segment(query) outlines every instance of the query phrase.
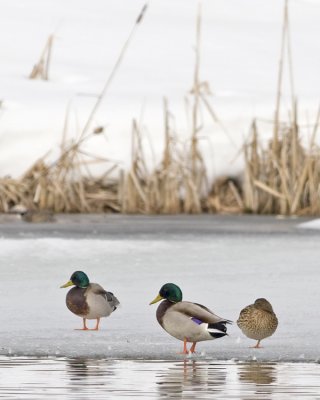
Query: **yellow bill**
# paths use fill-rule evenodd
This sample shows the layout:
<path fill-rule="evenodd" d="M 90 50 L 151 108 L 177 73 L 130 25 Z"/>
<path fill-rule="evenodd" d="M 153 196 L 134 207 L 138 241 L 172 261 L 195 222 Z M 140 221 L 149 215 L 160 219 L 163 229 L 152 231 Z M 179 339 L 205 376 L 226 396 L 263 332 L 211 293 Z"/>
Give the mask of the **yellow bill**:
<path fill-rule="evenodd" d="M 65 288 L 71 286 L 75 285 L 74 284 L 70 279 L 68 282 L 61 286 L 59 287 L 61 288 Z"/>
<path fill-rule="evenodd" d="M 163 298 L 159 293 L 156 298 L 151 302 L 148 304 L 151 305 L 160 301 L 164 299 Z"/>

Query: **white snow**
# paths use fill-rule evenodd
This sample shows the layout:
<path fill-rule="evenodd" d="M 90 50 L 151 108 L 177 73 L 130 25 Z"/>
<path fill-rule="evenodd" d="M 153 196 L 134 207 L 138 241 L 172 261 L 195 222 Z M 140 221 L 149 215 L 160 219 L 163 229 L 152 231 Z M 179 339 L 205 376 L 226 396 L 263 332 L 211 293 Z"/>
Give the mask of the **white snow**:
<path fill-rule="evenodd" d="M 229 336 L 218 340 L 198 343 L 198 358 L 213 358 L 217 359 L 301 361 L 302 353 L 304 361 L 318 361 L 320 357 L 318 305 L 319 301 L 319 256 L 317 235 L 291 234 L 249 234 L 176 236 L 160 234 L 152 238 L 90 239 L 46 238 L 12 239 L 4 238 L 0 239 L 1 281 L 1 306 L 0 353 L 4 355 L 23 355 L 80 356 L 123 359 L 177 359 L 182 343 L 171 337 L 158 325 L 155 315 L 157 305 L 148 305 L 158 292 L 162 284 L 170 281 L 179 284 L 184 294 L 184 299 L 201 303 L 211 308 L 219 315 L 236 321 L 241 309 L 259 297 L 266 297 L 272 304 L 279 320 L 279 326 L 274 336 L 262 342 L 264 348 L 260 350 L 249 349 L 254 343 L 242 335 L 235 322 L 228 328 Z M 82 320 L 69 312 L 65 305 L 66 289 L 59 289 L 60 285 L 66 282 L 73 271 L 79 269 L 86 271 L 93 282 L 97 282 L 117 296 L 122 306 L 108 318 L 102 320 L 100 332 L 84 332 L 73 330 L 81 326 Z"/>
<path fill-rule="evenodd" d="M 3 103 L 0 109 L 0 174 L 19 175 L 38 157 L 53 149 L 50 158 L 54 158 L 60 143 L 67 106 L 71 103 L 69 137 L 77 135 L 86 120 L 97 95 L 101 90 L 145 0 L 67 0 L 31 0 L 24 2 L 17 0 L 2 0 L 1 5 L 0 22 L 1 32 L 0 99 Z M 231 163 L 248 132 L 252 117 L 272 118 L 274 109 L 283 7 L 282 0 L 202 0 L 203 20 L 201 78 L 210 83 L 212 91 L 212 107 L 231 133 L 235 145 L 231 144 L 225 134 L 207 116 L 203 136 L 210 137 L 210 146 L 204 141 L 205 154 L 210 169 L 216 173 L 237 171 L 241 160 Z M 88 148 L 128 166 L 130 151 L 130 134 L 132 118 L 138 118 L 150 133 L 157 157 L 161 154 L 163 117 L 162 110 L 162 98 L 167 95 L 181 138 L 190 133 L 190 125 L 186 119 L 184 98 L 192 86 L 197 0 L 153 0 L 142 23 L 132 41 L 121 66 L 95 118 L 93 126 L 102 125 L 106 127 L 107 143 L 104 137 L 97 136 Z M 320 3 L 316 1 L 291 0 L 290 7 L 295 83 L 302 119 L 312 124 L 319 99 L 320 76 L 320 54 L 316 51 L 320 29 Z M 55 34 L 49 82 L 26 79 L 38 59 L 50 33 Z M 287 99 L 282 110 L 286 113 Z M 304 133 L 307 137 L 310 133 L 307 128 Z"/>
<path fill-rule="evenodd" d="M 306 229 L 319 230 L 320 228 L 320 219 L 316 219 L 309 221 L 299 224 L 299 228 Z"/>

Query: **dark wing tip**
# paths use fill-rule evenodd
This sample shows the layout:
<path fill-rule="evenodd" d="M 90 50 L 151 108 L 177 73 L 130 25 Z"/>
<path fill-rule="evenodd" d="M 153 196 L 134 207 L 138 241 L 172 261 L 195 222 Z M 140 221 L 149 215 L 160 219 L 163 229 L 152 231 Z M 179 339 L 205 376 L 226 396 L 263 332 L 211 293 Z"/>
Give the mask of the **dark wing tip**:
<path fill-rule="evenodd" d="M 223 337 L 227 335 L 227 333 L 219 332 L 209 332 L 211 336 L 217 339 L 218 338 L 219 338 Z"/>
<path fill-rule="evenodd" d="M 212 329 L 220 331 L 224 333 L 228 332 L 227 331 L 226 322 L 224 321 L 220 321 L 222 322 L 212 323 L 208 324 L 208 329 Z"/>

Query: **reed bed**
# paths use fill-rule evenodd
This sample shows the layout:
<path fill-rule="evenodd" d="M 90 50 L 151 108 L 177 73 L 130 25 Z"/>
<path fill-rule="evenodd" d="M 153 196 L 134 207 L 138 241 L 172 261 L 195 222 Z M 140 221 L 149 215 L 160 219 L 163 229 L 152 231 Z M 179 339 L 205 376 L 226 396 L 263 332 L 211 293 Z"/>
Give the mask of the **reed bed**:
<path fill-rule="evenodd" d="M 320 149 L 316 142 L 316 136 L 320 121 L 320 108 L 312 129 L 310 141 L 307 145 L 302 140 L 294 89 L 287 0 L 285 1 L 275 113 L 271 129 L 270 139 L 266 144 L 262 144 L 257 121 L 252 122 L 249 140 L 243 145 L 244 171 L 240 177 L 217 177 L 213 183 L 209 184 L 207 167 L 200 145 L 202 125 L 201 115 L 205 112 L 229 135 L 210 104 L 207 96 L 210 92 L 208 83 L 200 79 L 200 57 L 201 9 L 199 5 L 196 26 L 195 66 L 192 88 L 189 95 L 191 129 L 189 141 L 182 142 L 175 130 L 167 99 L 163 100 L 164 130 L 164 146 L 161 160 L 151 166 L 149 161 L 151 150 L 145 143 L 145 137 L 136 119 L 132 123 L 131 166 L 125 170 L 111 160 L 86 154 L 85 144 L 98 134 L 103 133 L 103 127 L 92 127 L 95 115 L 124 56 L 126 50 L 147 9 L 147 4 L 143 7 L 100 94 L 97 99 L 77 140 L 67 140 L 68 110 L 62 139 L 60 155 L 54 163 L 49 163 L 46 156 L 40 159 L 18 179 L 0 178 L 0 212 L 8 212 L 18 204 L 35 211 L 49 210 L 55 213 L 100 213 L 105 212 L 150 214 L 245 213 L 295 215 L 320 215 Z M 291 116 L 287 124 L 280 121 L 281 99 L 285 57 L 288 62 L 292 104 Z M 48 75 L 53 36 L 51 34 L 41 57 L 30 78 L 48 79 Z M 100 163 L 103 174 L 92 176 L 90 165 Z"/>
<path fill-rule="evenodd" d="M 73 164 L 67 165 L 59 165 L 55 167 L 48 166 L 44 161 L 40 160 L 34 164 L 30 170 L 19 179 L 4 178 L 0 179 L 0 212 L 9 212 L 14 206 L 21 205 L 31 210 L 49 210 L 56 213 L 71 212 L 75 213 L 80 212 L 85 213 L 114 211 L 118 212 L 119 210 L 117 195 L 117 185 L 113 180 L 108 179 L 104 176 L 93 179 L 87 176 L 75 177 L 79 171 L 80 165 Z"/>
<path fill-rule="evenodd" d="M 245 168 L 243 193 L 245 210 L 249 212 L 267 214 L 298 215 L 320 215 L 320 149 L 316 142 L 316 136 L 319 124 L 320 114 L 319 110 L 313 127 L 309 145 L 303 144 L 300 125 L 299 127 L 297 104 L 294 87 L 293 67 L 291 47 L 288 0 L 285 0 L 284 5 L 283 19 L 278 76 L 272 138 L 265 147 L 259 144 L 259 134 L 256 121 L 253 121 L 251 128 L 251 141 L 244 146 Z M 284 123 L 280 121 L 283 92 L 284 65 L 287 64 L 291 99 L 291 109 L 289 121 Z"/>
<path fill-rule="evenodd" d="M 106 159 L 84 157 L 81 145 L 77 143 L 63 151 L 55 163 L 50 164 L 44 159 L 39 159 L 20 179 L 0 178 L 0 212 L 7 212 L 16 205 L 22 205 L 33 210 L 51 210 L 56 213 L 91 213 L 110 212 L 156 214 L 201 213 L 243 213 L 295 215 L 320 215 L 320 149 L 316 142 L 316 134 L 320 121 L 320 108 L 308 146 L 302 143 L 299 126 L 294 120 L 291 125 L 281 123 L 276 144 L 272 138 L 265 145 L 261 143 L 256 121 L 252 123 L 250 139 L 244 146 L 244 155 L 245 169 L 242 177 L 236 178 L 227 176 L 218 178 L 210 185 L 203 187 L 201 191 L 197 188 L 198 181 L 205 180 L 205 162 L 200 170 L 192 171 L 192 152 L 186 152 L 167 122 L 165 126 L 165 144 L 162 159 L 156 167 L 150 169 L 146 161 L 147 157 L 142 135 L 137 122 L 133 120 L 132 129 L 132 162 L 129 170 L 123 170 L 116 164 Z M 99 176 L 91 176 L 88 167 L 93 163 L 102 163 L 105 172 Z M 165 120 L 169 118 L 166 109 Z"/>
<path fill-rule="evenodd" d="M 207 181 L 205 164 L 198 146 L 199 139 L 188 141 L 188 145 L 179 141 L 171 122 L 172 118 L 166 98 L 164 101 L 164 148 L 161 160 L 156 166 L 150 167 L 147 162 L 149 149 L 146 145 L 138 123 L 135 119 L 132 124 L 132 160 L 129 170 L 121 169 L 118 164 L 100 157 L 89 156 L 84 150 L 85 144 L 97 134 L 97 129 L 80 136 L 76 142 L 66 140 L 64 133 L 59 157 L 55 162 L 50 164 L 45 157 L 39 160 L 19 179 L 4 178 L 0 179 L 0 212 L 9 212 L 14 206 L 21 205 L 31 210 L 49 210 L 55 213 L 91 213 L 110 212 L 156 214 L 198 213 L 207 212 L 240 212 L 242 203 L 240 186 L 231 179 L 221 179 L 209 188 Z M 106 172 L 98 176 L 90 174 L 90 164 L 102 163 L 101 169 Z"/>
<path fill-rule="evenodd" d="M 246 211 L 261 214 L 302 215 L 320 215 L 320 149 L 316 142 L 316 134 L 319 126 L 320 108 L 314 125 L 309 145 L 303 145 L 299 127 L 295 117 L 291 124 L 281 124 L 278 131 L 277 140 L 271 139 L 266 146 L 259 145 L 259 134 L 255 120 L 252 125 L 250 142 L 245 145 L 245 169 L 243 189 L 243 200 Z"/>
<path fill-rule="evenodd" d="M 119 165 L 109 160 L 87 155 L 83 149 L 87 141 L 97 134 L 97 128 L 84 137 L 80 136 L 77 142 L 62 142 L 60 157 L 50 165 L 45 158 L 38 160 L 20 179 L 0 178 L 0 212 L 8 212 L 13 206 L 21 204 L 32 210 L 51 210 L 55 212 L 91 213 L 108 212 L 156 214 L 203 213 L 244 213 L 294 215 L 320 215 L 320 148 L 316 143 L 316 136 L 320 121 L 320 107 L 313 126 L 309 143 L 303 142 L 296 110 L 290 123 L 278 123 L 277 141 L 272 137 L 263 145 L 257 122 L 253 120 L 249 139 L 244 145 L 244 173 L 237 178 L 225 176 L 217 178 L 212 185 L 208 185 L 206 164 L 199 148 L 199 137 L 187 144 L 180 142 L 171 122 L 172 118 L 166 98 L 164 101 L 164 147 L 161 161 L 152 168 L 147 161 L 150 154 L 137 120 L 132 122 L 132 160 L 129 170 L 121 169 Z M 90 165 L 100 163 L 104 172 L 98 176 L 90 174 Z M 199 157 L 196 164 L 193 157 Z"/>

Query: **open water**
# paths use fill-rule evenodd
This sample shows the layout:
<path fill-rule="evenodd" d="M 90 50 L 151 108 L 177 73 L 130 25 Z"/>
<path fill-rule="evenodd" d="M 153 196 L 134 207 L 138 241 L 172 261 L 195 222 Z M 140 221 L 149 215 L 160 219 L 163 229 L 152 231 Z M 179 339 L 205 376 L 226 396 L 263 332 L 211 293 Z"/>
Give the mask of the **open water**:
<path fill-rule="evenodd" d="M 320 399 L 320 365 L 315 363 L 259 363 L 195 361 L 189 359 L 182 361 L 145 361 L 50 358 L 46 359 L 30 358 L 16 358 L 0 357 L 0 398 L 11 399 L 48 399 L 52 398 L 67 399 L 117 399 L 136 398 L 159 399 L 256 399 Z"/>

